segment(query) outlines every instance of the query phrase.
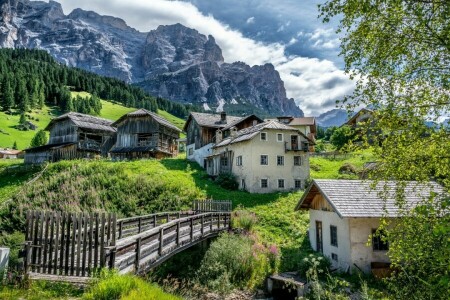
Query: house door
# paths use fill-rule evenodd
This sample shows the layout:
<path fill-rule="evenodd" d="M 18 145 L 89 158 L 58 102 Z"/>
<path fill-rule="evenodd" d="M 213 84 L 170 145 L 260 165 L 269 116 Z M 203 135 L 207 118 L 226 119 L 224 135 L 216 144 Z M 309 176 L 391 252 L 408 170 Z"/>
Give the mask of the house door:
<path fill-rule="evenodd" d="M 316 221 L 316 251 L 323 253 L 323 245 L 322 228 L 322 222 L 320 221 Z"/>
<path fill-rule="evenodd" d="M 298 150 L 298 136 L 296 135 L 292 135 L 291 138 L 291 150 Z"/>

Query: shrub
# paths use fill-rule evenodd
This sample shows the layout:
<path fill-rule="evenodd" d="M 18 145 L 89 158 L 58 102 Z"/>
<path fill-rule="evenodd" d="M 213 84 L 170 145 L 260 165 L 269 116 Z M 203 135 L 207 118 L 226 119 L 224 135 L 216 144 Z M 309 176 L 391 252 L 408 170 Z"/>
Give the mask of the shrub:
<path fill-rule="evenodd" d="M 349 163 L 345 163 L 338 169 L 339 174 L 357 174 L 357 168 L 353 165 Z"/>
<path fill-rule="evenodd" d="M 232 227 L 236 229 L 241 229 L 245 231 L 250 232 L 257 221 L 257 217 L 256 217 L 255 213 L 245 210 L 239 210 L 232 213 Z"/>
<path fill-rule="evenodd" d="M 229 190 L 237 190 L 239 186 L 238 182 L 237 182 L 236 178 L 233 174 L 229 173 L 222 173 L 224 174 L 220 174 L 216 179 L 216 183 L 222 187 L 223 188 Z"/>
<path fill-rule="evenodd" d="M 100 280 L 90 287 L 89 291 L 83 295 L 83 299 L 88 300 L 111 300 L 115 299 L 128 300 L 142 299 L 151 300 L 182 300 L 179 297 L 165 293 L 158 287 L 132 275 L 120 275 L 115 272 L 105 271 L 101 272 Z"/>
<path fill-rule="evenodd" d="M 269 250 L 257 240 L 256 236 L 237 235 L 228 233 L 223 233 L 217 240 L 212 243 L 205 256 L 197 273 L 199 281 L 208 288 L 222 294 L 226 294 L 235 288 L 247 288 L 252 289 L 262 284 L 266 276 L 276 271 L 279 263 L 279 250 L 274 246 Z"/>

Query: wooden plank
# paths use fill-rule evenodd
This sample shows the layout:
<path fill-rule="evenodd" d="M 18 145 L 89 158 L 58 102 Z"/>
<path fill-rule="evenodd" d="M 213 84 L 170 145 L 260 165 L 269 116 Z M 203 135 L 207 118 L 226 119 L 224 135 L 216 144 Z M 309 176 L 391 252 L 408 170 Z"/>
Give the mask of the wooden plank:
<path fill-rule="evenodd" d="M 54 250 L 54 232 L 55 226 L 54 221 L 55 213 L 52 212 L 50 215 L 50 224 L 49 241 L 49 245 L 48 264 L 48 269 L 47 273 L 51 274 L 52 272 L 52 268 L 53 264 L 52 262 Z"/>
<path fill-rule="evenodd" d="M 160 256 L 162 256 L 164 243 L 164 228 L 162 227 L 160 228 L 159 243 L 159 248 L 158 252 Z"/>
<path fill-rule="evenodd" d="M 106 221 L 105 217 L 105 213 L 102 213 L 101 215 L 101 219 L 100 236 L 100 266 L 102 269 L 105 265 L 105 225 Z"/>
<path fill-rule="evenodd" d="M 83 214 L 81 213 L 79 213 L 79 215 L 77 219 L 77 239 L 76 244 L 77 242 L 77 246 L 76 269 L 76 276 L 80 276 L 80 272 L 81 256 L 82 255 L 81 250 L 82 250 L 81 245 L 81 240 L 82 232 L 83 226 L 82 228 Z"/>
<path fill-rule="evenodd" d="M 25 241 L 29 241 L 30 233 L 30 213 L 29 209 L 26 213 L 26 222 L 25 226 L 26 230 L 25 235 Z"/>
<path fill-rule="evenodd" d="M 32 246 L 38 246 L 39 226 L 39 213 L 40 212 L 36 211 L 34 213 L 34 233 L 33 242 Z M 32 247 L 32 271 L 35 271 L 37 262 L 38 248 L 36 247 Z"/>
<path fill-rule="evenodd" d="M 95 215 L 95 223 L 94 242 L 94 268 L 97 268 L 98 266 L 98 259 L 99 241 L 99 216 L 97 212 Z"/>
<path fill-rule="evenodd" d="M 83 217 L 83 244 L 82 263 L 81 268 L 82 276 L 86 276 L 86 265 L 87 247 L 87 239 L 89 227 L 88 226 L 89 216 L 88 214 L 84 214 Z"/>
<path fill-rule="evenodd" d="M 76 243 L 76 236 L 77 218 L 76 213 L 72 213 L 72 234 L 71 239 L 70 258 L 70 275 L 73 276 L 74 274 L 75 269 Z"/>
<path fill-rule="evenodd" d="M 65 229 L 66 223 L 66 212 L 63 212 L 61 216 L 61 238 L 60 245 L 61 243 L 60 250 L 60 255 L 59 270 L 60 270 L 59 274 L 63 274 L 64 265 L 65 251 L 64 253 L 65 245 L 65 240 L 66 238 L 65 233 L 66 227 Z"/>
<path fill-rule="evenodd" d="M 136 241 L 135 256 L 135 273 L 137 273 L 139 272 L 140 260 L 141 254 L 140 256 L 141 250 L 141 237 L 138 237 Z"/>
<path fill-rule="evenodd" d="M 190 239 L 191 243 L 193 241 L 194 233 L 194 217 L 191 217 L 190 222 Z"/>
<path fill-rule="evenodd" d="M 70 231 L 72 218 L 71 213 L 67 213 L 66 216 L 66 234 L 65 249 L 64 253 L 65 257 L 65 266 L 64 271 L 65 275 L 69 275 L 69 265 L 70 245 L 70 238 L 71 229 Z"/>
<path fill-rule="evenodd" d="M 95 222 L 94 219 L 94 214 L 91 212 L 89 215 L 89 246 L 88 261 L 87 265 L 88 267 L 88 271 L 89 275 L 92 275 L 92 253 L 94 248 L 95 242 L 94 244 L 94 239 L 93 235 Z"/>
<path fill-rule="evenodd" d="M 45 212 L 43 213 L 44 217 L 43 222 L 44 220 L 43 227 L 44 231 L 43 229 L 42 250 L 42 273 L 46 273 L 47 255 L 49 251 L 48 246 L 48 240 L 49 222 L 49 218 L 50 212 Z"/>
<path fill-rule="evenodd" d="M 39 241 L 38 243 L 40 247 L 37 249 L 39 250 L 38 255 L 38 263 L 37 261 L 38 268 L 38 272 L 41 272 L 42 270 L 43 254 L 43 247 L 45 244 L 43 240 L 44 234 L 45 224 L 44 226 L 45 218 L 45 212 L 40 212 L 39 227 Z"/>
<path fill-rule="evenodd" d="M 55 252 L 54 250 L 55 255 L 53 267 L 53 274 L 57 274 L 58 266 L 58 260 L 59 242 L 63 240 L 61 239 L 60 238 L 60 228 L 61 216 L 60 212 L 57 212 L 55 216 L 55 222 L 56 226 L 55 233 Z M 61 255 L 60 258 L 61 260 Z"/>

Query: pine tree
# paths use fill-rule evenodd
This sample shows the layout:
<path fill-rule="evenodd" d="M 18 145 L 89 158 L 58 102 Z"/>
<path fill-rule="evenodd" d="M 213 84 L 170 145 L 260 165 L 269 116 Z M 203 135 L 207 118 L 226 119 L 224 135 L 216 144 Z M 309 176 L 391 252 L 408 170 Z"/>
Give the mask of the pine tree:
<path fill-rule="evenodd" d="M 2 105 L 3 111 L 7 111 L 14 107 L 14 93 L 9 81 L 7 77 L 5 77 L 5 78 L 2 85 L 2 97 L 3 95 L 2 101 Z"/>
<path fill-rule="evenodd" d="M 23 112 L 20 116 L 19 124 L 23 125 L 24 124 L 25 124 L 27 120 L 26 121 L 26 117 L 24 113 Z"/>
<path fill-rule="evenodd" d="M 17 150 L 18 150 L 17 142 L 15 140 L 12 147 L 12 149 Z"/>
<path fill-rule="evenodd" d="M 45 88 L 43 82 L 40 86 L 38 100 L 38 108 L 41 109 L 43 108 L 45 101 Z"/>
<path fill-rule="evenodd" d="M 34 82 L 34 86 L 33 84 L 30 100 L 30 107 L 33 108 L 37 108 L 39 105 L 39 96 L 40 86 L 39 81 L 37 78 Z"/>
<path fill-rule="evenodd" d="M 39 130 L 32 139 L 30 145 L 32 147 L 36 147 L 44 145 L 47 143 L 47 136 L 44 130 Z"/>

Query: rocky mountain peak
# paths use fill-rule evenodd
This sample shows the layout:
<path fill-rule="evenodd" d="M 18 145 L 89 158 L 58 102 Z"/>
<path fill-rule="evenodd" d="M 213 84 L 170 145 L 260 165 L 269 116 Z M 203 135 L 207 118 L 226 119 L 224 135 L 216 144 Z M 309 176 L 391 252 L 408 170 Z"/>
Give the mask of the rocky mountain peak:
<path fill-rule="evenodd" d="M 76 9 L 66 16 L 60 4 L 54 1 L 0 0 L 0 47 L 16 47 L 45 49 L 60 62 L 139 85 L 154 95 L 185 103 L 197 104 L 209 109 L 243 113 L 256 111 L 271 115 L 285 115 L 302 116 L 302 112 L 295 104 L 293 100 L 287 98 L 283 82 L 272 64 L 251 67 L 243 62 L 225 63 L 221 49 L 211 35 L 207 36 L 181 24 L 163 25 L 149 32 L 140 32 L 128 26 L 124 20 L 111 16 L 103 16 L 95 12 Z"/>

